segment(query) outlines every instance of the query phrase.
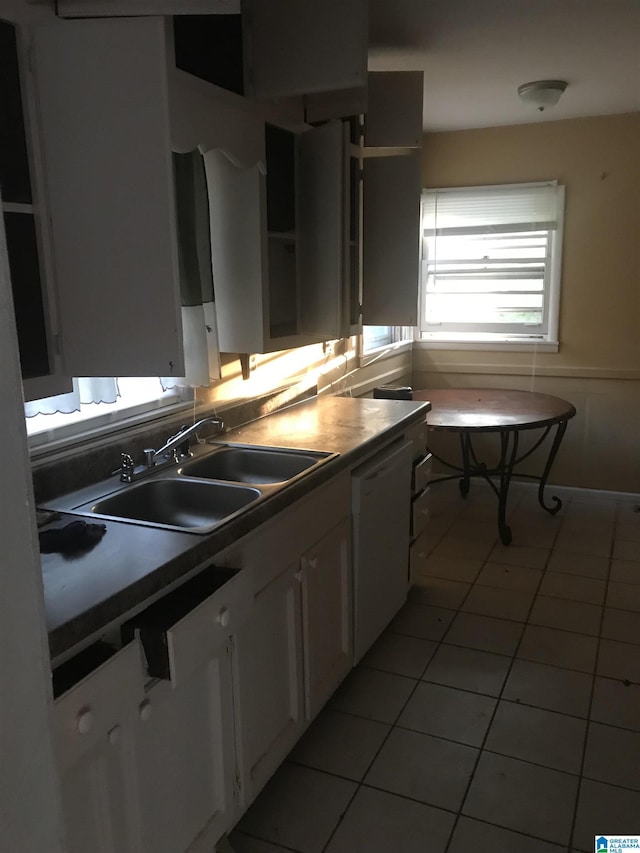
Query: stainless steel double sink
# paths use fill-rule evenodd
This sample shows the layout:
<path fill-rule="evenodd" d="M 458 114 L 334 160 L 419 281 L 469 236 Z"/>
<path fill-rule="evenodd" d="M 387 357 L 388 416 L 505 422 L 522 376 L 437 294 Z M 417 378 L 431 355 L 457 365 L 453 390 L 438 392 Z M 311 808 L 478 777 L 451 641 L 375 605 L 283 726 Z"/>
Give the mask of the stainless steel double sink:
<path fill-rule="evenodd" d="M 276 488 L 297 479 L 338 454 L 329 452 L 224 444 L 218 444 L 213 450 L 208 445 L 205 452 L 179 463 L 175 467 L 150 474 L 143 480 L 112 489 L 93 499 L 64 509 L 68 512 L 202 534 L 209 533 L 217 526 L 272 492 Z"/>

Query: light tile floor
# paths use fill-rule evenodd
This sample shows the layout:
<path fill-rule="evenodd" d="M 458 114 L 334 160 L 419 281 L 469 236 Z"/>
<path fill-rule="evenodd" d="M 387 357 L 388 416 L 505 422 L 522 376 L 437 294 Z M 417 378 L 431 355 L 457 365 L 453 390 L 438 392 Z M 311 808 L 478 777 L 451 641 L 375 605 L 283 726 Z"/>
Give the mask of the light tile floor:
<path fill-rule="evenodd" d="M 495 496 L 476 482 L 465 502 L 448 483 L 432 487 L 432 548 L 427 573 L 417 578 L 407 603 L 360 665 L 352 672 L 236 828 L 230 839 L 237 853 L 490 853 L 575 853 L 593 850 L 595 834 L 640 834 L 640 506 L 632 500 L 590 492 L 566 492 L 562 511 L 553 518 L 538 507 L 533 489 L 514 483 L 509 503 L 514 542 L 506 548 L 497 540 Z"/>

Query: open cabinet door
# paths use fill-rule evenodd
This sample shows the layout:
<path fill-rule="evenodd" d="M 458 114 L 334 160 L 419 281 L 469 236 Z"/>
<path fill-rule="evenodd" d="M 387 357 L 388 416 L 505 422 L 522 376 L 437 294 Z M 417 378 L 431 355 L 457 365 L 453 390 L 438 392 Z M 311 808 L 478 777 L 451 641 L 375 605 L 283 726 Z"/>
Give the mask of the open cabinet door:
<path fill-rule="evenodd" d="M 330 340 L 340 336 L 342 305 L 345 197 L 343 128 L 341 122 L 336 121 L 302 133 L 299 138 L 299 174 L 298 193 L 299 215 L 301 331 L 303 335 Z"/>
<path fill-rule="evenodd" d="M 242 0 L 243 20 L 246 94 L 261 99 L 265 99 L 351 88 L 366 87 L 368 42 L 367 0 L 254 0 Z"/>
<path fill-rule="evenodd" d="M 0 218 L 0 391 L 2 402 L 1 429 L 5 454 L 0 495 L 0 536 L 2 543 L 2 571 L 0 575 L 0 694 L 2 698 L 0 737 L 2 772 L 0 807 L 0 851 L 48 851 L 62 853 L 66 848 L 62 839 L 62 820 L 57 769 L 54 758 L 50 726 L 51 696 L 51 676 L 48 650 L 41 563 L 39 557 L 33 489 L 24 417 L 19 357 L 4 226 Z"/>
<path fill-rule="evenodd" d="M 34 60 L 45 166 L 45 181 L 51 224 L 64 371 L 73 376 L 184 376 L 184 365 L 178 281 L 177 244 L 168 108 L 167 62 L 164 21 L 160 18 L 118 18 L 54 22 L 34 29 Z"/>
<path fill-rule="evenodd" d="M 419 277 L 420 173 L 419 153 L 397 156 L 364 158 L 363 217 L 363 324 L 368 325 L 416 325 Z"/>

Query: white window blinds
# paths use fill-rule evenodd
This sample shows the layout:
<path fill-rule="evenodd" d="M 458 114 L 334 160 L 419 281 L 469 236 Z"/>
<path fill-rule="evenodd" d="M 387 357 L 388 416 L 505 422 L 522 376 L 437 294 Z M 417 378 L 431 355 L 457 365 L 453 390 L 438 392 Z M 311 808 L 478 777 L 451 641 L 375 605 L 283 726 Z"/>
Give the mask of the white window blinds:
<path fill-rule="evenodd" d="M 559 259 L 563 206 L 563 188 L 555 182 L 543 183 L 424 191 L 422 203 L 423 254 L 422 262 L 423 302 L 421 329 L 424 337 L 470 340 L 507 339 L 514 336 L 550 340 L 557 332 L 557 313 L 559 278 Z"/>

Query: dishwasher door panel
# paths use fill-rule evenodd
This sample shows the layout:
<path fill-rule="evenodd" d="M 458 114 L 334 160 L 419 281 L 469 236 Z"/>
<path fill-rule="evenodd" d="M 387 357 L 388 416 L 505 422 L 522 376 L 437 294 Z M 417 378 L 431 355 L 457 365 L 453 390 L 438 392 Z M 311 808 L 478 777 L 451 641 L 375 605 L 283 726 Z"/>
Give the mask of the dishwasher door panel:
<path fill-rule="evenodd" d="M 357 664 L 405 602 L 408 590 L 408 561 L 410 534 L 412 447 L 411 442 L 398 442 L 355 470 L 352 479 L 353 504 L 354 628 L 354 658 Z"/>

